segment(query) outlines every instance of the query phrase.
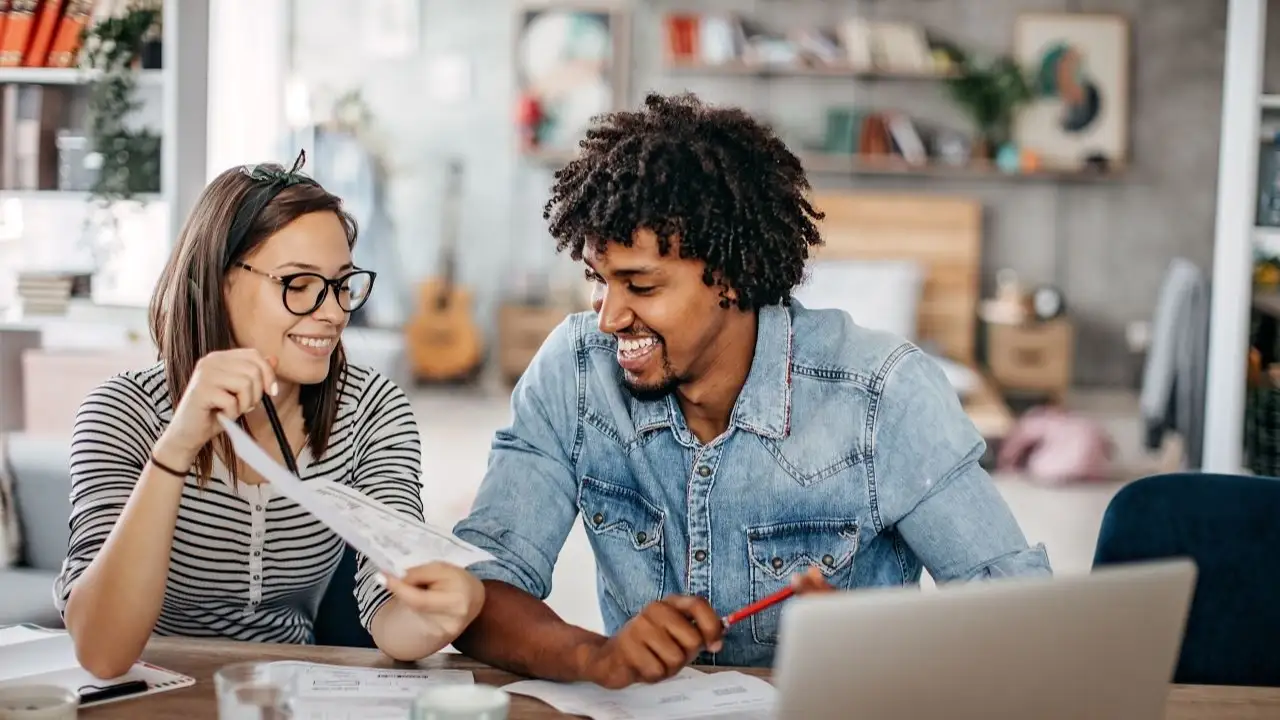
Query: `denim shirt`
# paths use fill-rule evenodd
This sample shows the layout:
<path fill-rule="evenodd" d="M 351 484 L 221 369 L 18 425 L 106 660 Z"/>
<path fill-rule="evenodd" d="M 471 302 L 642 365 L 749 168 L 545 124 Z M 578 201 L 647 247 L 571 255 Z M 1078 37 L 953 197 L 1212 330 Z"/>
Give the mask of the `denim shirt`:
<path fill-rule="evenodd" d="M 840 590 L 917 584 L 923 567 L 939 582 L 1051 573 L 1044 546 L 1031 547 L 979 461 L 986 447 L 938 364 L 913 344 L 858 326 L 842 311 L 807 309 L 794 304 L 761 308 L 753 363 L 724 434 L 704 445 L 689 431 L 674 396 L 655 401 L 636 401 L 622 385 L 614 338 L 597 330 L 595 313 L 572 314 L 550 335 L 513 391 L 511 424 L 496 434 L 487 471 L 471 513 L 454 528 L 457 536 L 493 553 L 497 560 L 471 566 L 477 576 L 506 582 L 544 600 L 550 592 L 553 566 L 573 523 L 581 519 L 596 559 L 599 600 L 607 633 L 613 634 L 649 603 L 671 594 L 699 595 L 722 616 L 785 587 L 792 575 L 816 565 L 831 585 Z M 784 602 L 728 629 L 721 653 L 701 655 L 696 662 L 743 666 L 771 666 Z"/>

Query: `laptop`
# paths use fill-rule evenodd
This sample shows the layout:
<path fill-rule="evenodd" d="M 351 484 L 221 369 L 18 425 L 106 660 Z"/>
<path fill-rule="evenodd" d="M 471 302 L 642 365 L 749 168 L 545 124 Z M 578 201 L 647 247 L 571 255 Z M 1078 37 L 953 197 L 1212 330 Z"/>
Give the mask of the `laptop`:
<path fill-rule="evenodd" d="M 1196 567 L 1191 560 L 1175 559 L 1100 568 L 1089 574 L 1042 579 L 1001 579 L 943 586 L 935 591 L 897 588 L 792 598 L 783 608 L 773 678 L 779 692 L 776 718 L 815 720 L 919 720 L 926 717 L 953 720 L 1159 720 L 1163 717 L 1196 579 Z"/>

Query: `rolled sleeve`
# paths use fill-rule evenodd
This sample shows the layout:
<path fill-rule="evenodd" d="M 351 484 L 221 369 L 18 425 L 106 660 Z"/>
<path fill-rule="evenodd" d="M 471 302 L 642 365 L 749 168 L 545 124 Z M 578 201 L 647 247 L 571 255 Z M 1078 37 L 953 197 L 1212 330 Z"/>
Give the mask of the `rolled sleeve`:
<path fill-rule="evenodd" d="M 1052 574 L 1044 545 L 1029 546 L 1021 528 L 988 473 L 978 464 L 986 446 L 938 364 L 914 347 L 901 355 L 886 375 L 873 427 L 872 497 L 874 513 L 882 529 L 894 528 L 938 582 Z"/>
<path fill-rule="evenodd" d="M 505 582 L 543 600 L 550 594 L 554 566 L 577 513 L 575 476 L 571 449 L 580 430 L 575 404 L 580 381 L 573 345 L 573 324 L 578 318 L 572 315 L 548 337 L 512 392 L 512 423 L 495 434 L 487 471 L 469 515 L 455 526 L 454 535 L 491 553 L 497 559 L 472 566 L 470 570 L 480 578 Z"/>
<path fill-rule="evenodd" d="M 354 489 L 419 523 L 424 521 L 421 474 L 421 438 L 411 405 L 402 390 L 384 376 L 372 375 L 360 402 L 372 408 L 357 430 L 356 462 L 352 485 Z M 363 627 L 368 631 L 376 614 L 393 595 L 375 579 L 379 569 L 362 553 L 358 553 L 354 593 Z"/>

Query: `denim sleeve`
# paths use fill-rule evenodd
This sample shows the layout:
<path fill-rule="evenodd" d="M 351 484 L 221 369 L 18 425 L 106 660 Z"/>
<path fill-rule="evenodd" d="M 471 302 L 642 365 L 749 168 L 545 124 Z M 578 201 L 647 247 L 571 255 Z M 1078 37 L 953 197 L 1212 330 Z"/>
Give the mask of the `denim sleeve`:
<path fill-rule="evenodd" d="M 899 357 L 885 378 L 873 423 L 872 497 L 878 529 L 894 528 L 937 582 L 1013 576 L 1051 575 L 1047 552 L 1042 544 L 1030 547 L 1012 512 L 979 462 L 986 444 L 970 420 L 940 366 L 914 347 Z"/>
<path fill-rule="evenodd" d="M 580 432 L 576 398 L 578 393 L 578 361 L 573 342 L 573 316 L 552 331 L 514 388 L 511 401 L 512 418 L 510 424 L 496 432 L 491 448 L 487 470 L 469 514 L 454 527 L 455 536 L 490 552 L 497 559 L 470 566 L 471 572 L 482 579 L 503 581 L 544 600 L 550 593 L 554 565 L 577 515 L 576 486 L 572 457 L 575 440 Z"/>

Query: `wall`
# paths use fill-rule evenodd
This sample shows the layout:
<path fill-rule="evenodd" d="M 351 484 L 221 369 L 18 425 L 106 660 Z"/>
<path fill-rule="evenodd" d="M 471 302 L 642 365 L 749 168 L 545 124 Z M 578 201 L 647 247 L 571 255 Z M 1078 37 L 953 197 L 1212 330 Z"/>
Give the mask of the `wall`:
<path fill-rule="evenodd" d="M 916 21 L 967 47 L 1009 50 L 1016 16 L 1023 10 L 1119 11 L 1133 20 L 1131 127 L 1133 168 L 1122 182 L 1095 184 L 815 176 L 816 185 L 970 194 L 988 207 L 984 271 L 987 288 L 997 268 L 1011 267 L 1028 282 L 1053 282 L 1063 289 L 1080 327 L 1076 376 L 1081 385 L 1130 383 L 1133 371 L 1124 346 L 1125 325 L 1150 318 L 1164 269 L 1171 257 L 1183 255 L 1209 269 L 1211 259 L 1226 3 L 1201 0 L 895 0 L 888 2 L 688 0 L 682 4 L 652 0 L 635 4 L 632 41 L 631 104 L 649 89 L 669 92 L 689 88 L 714 101 L 734 103 L 767 112 L 788 127 L 813 134 L 821 125 L 819 105 L 852 98 L 964 126 L 936 85 L 917 82 L 851 83 L 839 80 L 667 77 L 661 71 L 658 15 L 666 8 L 731 8 L 750 13 L 780 28 L 833 21 L 855 9 L 869 15 Z M 443 158 L 452 152 L 463 156 L 470 169 L 462 225 L 461 280 L 478 288 L 480 320 L 491 317 L 495 300 L 522 269 L 547 269 L 569 279 L 576 272 L 564 258 L 554 259 L 540 214 L 550 173 L 520 162 L 515 153 L 512 57 L 514 14 L 511 0 L 422 0 L 421 48 L 412 59 L 381 60 L 367 56 L 360 44 L 360 5 L 336 0 L 295 1 L 290 70 L 312 87 L 340 91 L 359 85 L 384 131 L 398 169 L 390 184 L 389 200 L 406 276 L 412 280 L 435 269 Z M 472 95 L 454 106 L 432 101 L 423 90 L 433 60 L 458 53 L 472 59 Z"/>

